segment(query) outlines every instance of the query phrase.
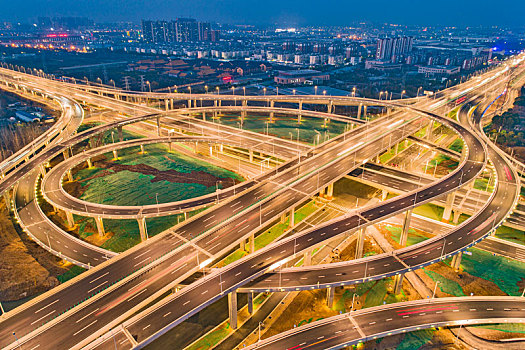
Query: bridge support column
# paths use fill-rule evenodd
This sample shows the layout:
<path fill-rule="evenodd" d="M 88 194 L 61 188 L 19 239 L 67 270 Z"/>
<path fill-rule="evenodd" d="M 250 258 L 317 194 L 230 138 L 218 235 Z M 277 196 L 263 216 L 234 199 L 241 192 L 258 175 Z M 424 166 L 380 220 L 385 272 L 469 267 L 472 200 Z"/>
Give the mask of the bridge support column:
<path fill-rule="evenodd" d="M 43 179 L 43 176 L 44 178 L 46 174 L 46 170 L 44 165 L 40 165 L 40 171 Z"/>
<path fill-rule="evenodd" d="M 395 155 L 396 157 L 399 153 L 399 149 L 400 143 L 397 143 L 395 147 Z"/>
<path fill-rule="evenodd" d="M 412 209 L 410 209 L 406 211 L 401 234 L 399 243 L 402 247 L 406 246 L 408 235 L 408 233 L 410 226 L 411 217 L 412 213 Z"/>
<path fill-rule="evenodd" d="M 363 118 L 365 118 L 366 120 L 367 114 L 367 107 L 365 104 L 363 107 Z"/>
<path fill-rule="evenodd" d="M 102 217 L 96 217 L 94 218 L 96 223 L 98 233 L 100 237 L 103 237 L 105 234 L 104 226 L 103 225 L 103 221 Z"/>
<path fill-rule="evenodd" d="M 362 106 L 363 106 L 361 102 L 358 107 L 357 118 L 358 119 L 362 118 L 361 117 L 362 111 Z"/>
<path fill-rule="evenodd" d="M 187 212 L 184 212 L 184 220 L 187 220 L 188 219 L 188 215 Z"/>
<path fill-rule="evenodd" d="M 426 136 L 427 140 L 430 140 L 432 135 L 432 133 L 434 126 L 434 122 L 432 119 L 427 127 Z"/>
<path fill-rule="evenodd" d="M 120 142 L 123 142 L 123 131 L 122 126 L 119 126 L 117 129 L 118 135 Z"/>
<path fill-rule="evenodd" d="M 245 251 L 246 245 L 246 240 L 244 239 L 242 239 L 240 243 L 240 250 Z"/>
<path fill-rule="evenodd" d="M 192 108 L 192 100 L 190 99 L 188 99 L 188 108 Z"/>
<path fill-rule="evenodd" d="M 327 306 L 330 308 L 334 307 L 333 306 L 335 290 L 335 287 L 329 287 L 331 288 L 327 288 Z"/>
<path fill-rule="evenodd" d="M 312 265 L 312 249 L 308 249 L 308 250 L 304 252 L 303 257 L 303 266 L 308 266 Z"/>
<path fill-rule="evenodd" d="M 70 168 L 67 172 L 68 181 L 71 182 L 73 182 L 73 178 L 72 175 L 71 170 Z"/>
<path fill-rule="evenodd" d="M 460 264 L 462 259 L 462 252 L 459 253 L 453 256 L 451 264 L 451 267 L 454 268 L 455 271 L 458 272 L 460 268 Z"/>
<path fill-rule="evenodd" d="M 330 100 L 327 106 L 327 112 L 331 114 L 333 113 L 334 105 L 333 106 L 333 102 L 334 101 Z"/>
<path fill-rule="evenodd" d="M 289 227 L 292 228 L 293 228 L 295 224 L 294 215 L 295 211 L 295 207 L 293 207 L 290 209 L 289 216 Z"/>
<path fill-rule="evenodd" d="M 141 149 L 140 153 L 142 154 L 146 153 L 144 151 L 144 145 L 141 144 L 140 147 L 140 151 Z"/>
<path fill-rule="evenodd" d="M 281 216 L 280 223 L 284 223 L 286 220 L 286 213 L 283 213 Z"/>
<path fill-rule="evenodd" d="M 90 158 L 89 157 L 86 161 L 87 165 L 88 168 L 92 168 L 92 162 Z"/>
<path fill-rule="evenodd" d="M 402 286 L 403 279 L 404 277 L 404 273 L 400 274 L 395 275 L 394 282 L 395 283 L 394 288 L 394 294 L 396 294 L 396 295 L 400 293 Z"/>
<path fill-rule="evenodd" d="M 63 151 L 63 156 L 64 160 L 67 160 L 69 157 L 69 149 L 67 149 Z"/>
<path fill-rule="evenodd" d="M 68 227 L 73 228 L 75 225 L 74 218 L 72 212 L 66 210 L 65 212 L 68 225 Z"/>
<path fill-rule="evenodd" d="M 459 222 L 460 217 L 461 215 L 461 211 L 458 209 L 457 209 L 453 211 L 453 223 L 457 225 Z"/>
<path fill-rule="evenodd" d="M 173 111 L 174 108 L 174 100 L 172 99 L 170 99 L 170 106 Z"/>
<path fill-rule="evenodd" d="M 169 101 L 167 98 L 165 101 L 165 110 L 168 111 L 169 109 Z"/>
<path fill-rule="evenodd" d="M 334 186 L 332 182 L 331 184 L 327 186 L 326 191 L 326 199 L 331 200 L 333 199 L 333 186 Z"/>
<path fill-rule="evenodd" d="M 113 152 L 112 150 L 113 156 L 115 160 L 118 159 L 118 155 L 117 150 L 113 150 Z"/>
<path fill-rule="evenodd" d="M 160 119 L 159 115 L 156 119 L 157 125 L 157 132 L 158 136 L 161 136 L 161 130 Z"/>
<path fill-rule="evenodd" d="M 206 112 L 202 112 L 202 120 L 205 121 L 206 121 Z"/>
<path fill-rule="evenodd" d="M 363 257 L 364 239 L 364 238 L 366 234 L 366 227 L 364 227 L 358 230 L 358 235 L 356 245 L 356 251 L 355 258 L 358 259 Z"/>
<path fill-rule="evenodd" d="M 249 161 L 252 162 L 253 162 L 253 158 L 254 154 L 253 155 L 253 150 L 249 150 Z"/>
<path fill-rule="evenodd" d="M 255 238 L 254 234 L 252 234 L 249 239 L 249 251 L 250 253 L 254 253 L 255 251 Z"/>
<path fill-rule="evenodd" d="M 450 220 L 450 217 L 452 212 L 452 208 L 454 203 L 455 198 L 455 194 L 456 193 L 452 192 L 448 194 L 447 194 L 445 206 L 443 214 L 443 221 L 445 221 L 446 222 Z"/>
<path fill-rule="evenodd" d="M 270 122 L 273 122 L 274 116 L 274 112 L 272 112 L 274 111 L 270 112 Z M 272 101 L 274 100 L 270 101 L 270 107 L 273 108 L 274 108 L 274 101 Z"/>
<path fill-rule="evenodd" d="M 148 239 L 147 228 L 145 217 L 141 217 L 137 218 L 141 240 L 141 242 L 142 242 Z"/>
<path fill-rule="evenodd" d="M 319 192 L 319 197 L 322 198 L 324 197 L 325 193 L 325 188 L 322 188 Z"/>
<path fill-rule="evenodd" d="M 233 330 L 237 329 L 237 292 L 234 290 L 228 294 L 229 319 L 230 325 Z"/>
<path fill-rule="evenodd" d="M 248 311 L 250 315 L 253 314 L 253 305 L 254 293 L 252 292 L 248 293 L 247 294 L 247 301 Z"/>
<path fill-rule="evenodd" d="M 298 123 L 301 123 L 302 119 L 302 114 L 300 111 L 298 114 Z M 301 101 L 303 100 L 299 101 L 299 110 L 302 111 L 303 109 L 303 101 Z"/>
<path fill-rule="evenodd" d="M 387 199 L 388 195 L 388 190 L 383 189 L 382 191 L 381 200 L 381 201 L 385 201 Z"/>

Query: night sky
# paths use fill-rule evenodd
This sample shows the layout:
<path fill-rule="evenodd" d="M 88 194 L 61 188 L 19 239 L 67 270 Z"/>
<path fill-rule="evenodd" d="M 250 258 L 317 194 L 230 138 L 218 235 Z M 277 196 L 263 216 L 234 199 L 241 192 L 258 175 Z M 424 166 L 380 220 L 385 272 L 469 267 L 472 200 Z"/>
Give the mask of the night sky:
<path fill-rule="evenodd" d="M 170 19 L 178 17 L 188 17 L 224 23 L 231 23 L 293 25 L 343 25 L 358 21 L 385 22 L 406 24 L 443 25 L 499 25 L 520 26 L 525 25 L 525 0 L 439 0 L 435 1 L 395 0 L 345 0 L 325 0 L 321 1 L 305 0 L 125 0 L 0 0 L 0 20 L 27 22 L 41 16 L 87 16 L 99 22 L 118 21 L 128 21 L 139 22 L 141 18 L 156 19 Z"/>

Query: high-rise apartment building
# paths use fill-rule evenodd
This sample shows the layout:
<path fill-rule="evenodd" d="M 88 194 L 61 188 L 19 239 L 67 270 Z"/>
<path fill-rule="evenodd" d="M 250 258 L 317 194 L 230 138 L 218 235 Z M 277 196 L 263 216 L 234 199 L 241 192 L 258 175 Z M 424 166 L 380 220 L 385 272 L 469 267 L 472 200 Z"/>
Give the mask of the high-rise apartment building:
<path fill-rule="evenodd" d="M 218 35 L 212 31 L 210 23 L 202 22 L 198 22 L 194 19 L 184 18 L 179 18 L 173 21 L 160 21 L 142 20 L 143 37 L 145 41 L 152 43 L 192 42 L 201 41 L 215 41 L 211 39 L 217 39 Z"/>
<path fill-rule="evenodd" d="M 389 60 L 396 61 L 397 57 L 405 55 L 412 51 L 413 43 L 413 37 L 399 37 L 397 38 L 388 38 L 378 39 L 376 53 L 376 59 L 381 60 Z"/>

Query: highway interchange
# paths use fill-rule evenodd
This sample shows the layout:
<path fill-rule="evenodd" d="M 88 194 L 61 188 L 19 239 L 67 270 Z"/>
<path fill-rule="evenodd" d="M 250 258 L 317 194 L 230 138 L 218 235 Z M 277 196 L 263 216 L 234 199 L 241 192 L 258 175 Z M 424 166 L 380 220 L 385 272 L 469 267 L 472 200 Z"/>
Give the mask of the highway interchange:
<path fill-rule="evenodd" d="M 90 271 L 66 286 L 60 287 L 1 322 L 3 326 L 24 331 L 39 312 L 47 312 L 35 323 L 54 321 L 21 340 L 29 348 L 42 344 L 60 347 L 86 345 L 109 327 L 115 327 L 126 318 L 182 280 L 210 263 L 250 236 L 258 229 L 372 158 L 426 125 L 429 116 L 455 128 L 469 146 L 461 167 L 447 177 L 404 195 L 399 196 L 371 208 L 362 208 L 321 226 L 305 231 L 273 244 L 196 282 L 127 321 L 125 327 L 142 346 L 230 291 L 245 285 L 251 290 L 278 290 L 310 287 L 325 288 L 332 283 L 356 283 L 364 280 L 375 279 L 432 263 L 472 245 L 483 238 L 506 217 L 515 204 L 519 182 L 508 167 L 506 159 L 483 143 L 468 129 L 422 110 L 412 108 L 410 113 L 394 113 L 352 130 L 310 151 L 304 151 L 299 158 L 286 162 L 261 179 L 255 179 L 239 193 L 176 227 L 173 231 L 159 235 Z M 257 277 L 280 267 L 288 259 L 328 238 L 350 231 L 419 205 L 472 181 L 481 172 L 487 160 L 486 153 L 500 173 L 497 188 L 482 210 L 444 237 L 438 237 L 398 251 L 391 255 L 345 262 L 346 266 L 334 266 L 329 269 L 353 272 L 340 279 L 340 272 L 324 274 L 326 280 L 320 282 L 317 268 L 281 270 L 279 274 L 287 273 L 293 277 L 280 280 L 278 285 L 267 278 L 252 282 Z M 5 178 L 2 184 L 4 190 L 29 178 L 29 169 L 59 154 L 64 148 L 77 143 L 79 139 L 50 147 Z M 0 339 L 2 346 L 14 346 L 12 335 L 2 332 Z M 69 312 L 66 305 L 78 305 Z M 60 178 L 64 173 L 56 171 Z M 202 291 L 199 297 L 195 290 Z"/>

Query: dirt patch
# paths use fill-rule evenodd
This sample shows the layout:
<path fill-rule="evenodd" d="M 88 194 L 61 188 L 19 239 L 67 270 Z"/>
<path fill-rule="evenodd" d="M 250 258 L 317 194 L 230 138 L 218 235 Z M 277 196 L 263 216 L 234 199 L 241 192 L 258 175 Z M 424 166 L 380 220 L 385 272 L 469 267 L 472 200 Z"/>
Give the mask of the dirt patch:
<path fill-rule="evenodd" d="M 382 223 L 375 225 L 375 226 L 387 240 L 392 246 L 395 250 L 403 248 L 399 243 L 392 238 L 392 234 L 386 227 L 387 225 L 392 226 L 399 227 L 401 226 L 390 224 L 383 224 Z M 433 235 L 423 231 L 411 228 L 410 227 L 409 236 L 415 234 L 426 237 L 428 239 L 433 237 Z"/>
<path fill-rule="evenodd" d="M 468 327 L 468 330 L 473 334 L 483 339 L 489 340 L 496 341 L 503 339 L 520 339 L 524 338 L 524 333 L 519 333 L 507 332 L 489 329 L 474 327 Z"/>
<path fill-rule="evenodd" d="M 319 319 L 325 318 L 337 315 L 339 313 L 327 307 L 326 300 L 326 290 L 315 290 L 313 291 L 306 291 L 300 292 L 286 309 L 264 334 L 264 338 L 266 338 L 293 328 L 295 326 L 303 325 Z"/>
<path fill-rule="evenodd" d="M 215 186 L 216 183 L 224 179 L 213 175 L 204 171 L 192 171 L 188 173 L 180 172 L 171 169 L 169 170 L 160 170 L 145 164 L 137 164 L 133 165 L 116 163 L 109 161 L 101 161 L 96 164 L 100 167 L 111 170 L 115 172 L 127 171 L 134 172 L 146 175 L 151 175 L 155 177 L 150 182 L 155 182 L 166 181 L 174 183 L 195 183 L 204 185 L 207 187 Z M 232 186 L 237 180 L 232 179 L 228 181 L 224 181 L 223 187 Z"/>
<path fill-rule="evenodd" d="M 0 301 L 13 301 L 29 297 L 42 292 L 46 291 L 59 284 L 57 276 L 67 271 L 68 264 L 50 254 L 39 246 L 24 233 L 17 230 L 9 218 L 10 217 L 3 200 L 0 204 Z"/>

